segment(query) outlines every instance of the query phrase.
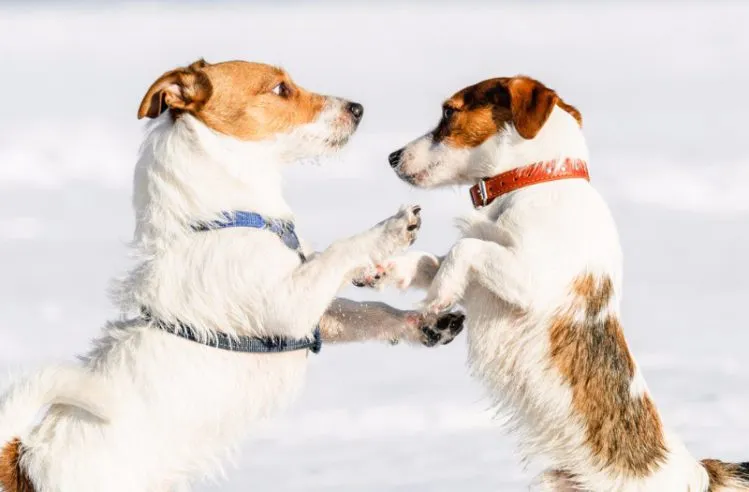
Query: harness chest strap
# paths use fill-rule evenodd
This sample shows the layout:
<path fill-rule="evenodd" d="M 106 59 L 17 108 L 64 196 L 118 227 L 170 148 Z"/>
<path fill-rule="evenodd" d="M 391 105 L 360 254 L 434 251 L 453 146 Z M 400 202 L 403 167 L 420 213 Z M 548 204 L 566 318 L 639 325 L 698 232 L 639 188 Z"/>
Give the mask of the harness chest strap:
<path fill-rule="evenodd" d="M 279 337 L 257 337 L 241 336 L 233 337 L 221 332 L 213 333 L 208 339 L 204 340 L 196 336 L 194 328 L 180 321 L 168 322 L 153 317 L 150 310 L 144 306 L 141 310 L 141 316 L 143 320 L 160 329 L 188 340 L 224 350 L 247 353 L 280 353 L 308 349 L 315 354 L 320 352 L 322 344 L 319 326 L 315 328 L 312 338 L 294 339 Z M 195 224 L 191 228 L 197 232 L 238 227 L 244 227 L 268 230 L 277 235 L 287 247 L 298 254 L 302 262 L 306 261 L 296 234 L 293 222 L 277 219 L 268 219 L 257 213 L 242 211 L 222 212 L 223 219 Z"/>
<path fill-rule="evenodd" d="M 277 235 L 288 248 L 296 252 L 304 263 L 307 259 L 302 252 L 300 242 L 295 231 L 295 226 L 293 222 L 287 220 L 277 219 L 269 219 L 257 213 L 244 211 L 234 211 L 232 212 L 222 212 L 223 219 L 206 222 L 200 222 L 193 225 L 192 229 L 197 232 L 216 230 L 221 229 L 242 227 L 268 230 Z"/>
<path fill-rule="evenodd" d="M 178 321 L 174 323 L 169 323 L 162 320 L 153 318 L 148 310 L 144 308 L 141 311 L 141 317 L 147 322 L 160 329 L 188 340 L 223 350 L 248 353 L 280 353 L 308 349 L 313 353 L 318 354 L 323 346 L 319 327 L 315 328 L 312 338 L 296 339 L 277 337 L 266 337 L 268 338 L 243 336 L 232 337 L 222 332 L 213 333 L 205 340 L 197 337 L 194 330 L 191 326 Z"/>

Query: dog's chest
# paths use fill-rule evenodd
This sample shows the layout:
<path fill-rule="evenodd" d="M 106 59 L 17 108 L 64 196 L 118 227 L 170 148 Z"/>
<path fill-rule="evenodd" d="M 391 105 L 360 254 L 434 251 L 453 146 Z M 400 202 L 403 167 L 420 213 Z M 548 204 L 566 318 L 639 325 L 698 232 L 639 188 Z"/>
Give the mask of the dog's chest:
<path fill-rule="evenodd" d="M 541 353 L 535 353 L 536 348 L 546 347 L 543 329 L 535 323 L 529 321 L 526 313 L 516 306 L 505 301 L 477 282 L 470 282 L 467 288 L 462 303 L 467 315 L 467 338 L 469 349 L 469 363 L 476 377 L 495 390 L 502 381 L 512 380 L 521 385 L 528 365 L 538 363 L 543 358 Z M 523 237 L 518 222 L 520 218 L 518 211 L 507 205 L 487 213 L 475 214 L 466 221 L 462 229 L 465 238 L 474 238 L 515 249 L 519 248 Z M 534 350 L 527 350 L 532 346 Z"/>
<path fill-rule="evenodd" d="M 496 243 L 503 245 L 507 245 L 511 240 L 511 232 L 503 223 L 502 217 L 493 217 L 480 214 L 475 214 L 463 219 L 460 227 L 464 238 L 473 238 Z"/>

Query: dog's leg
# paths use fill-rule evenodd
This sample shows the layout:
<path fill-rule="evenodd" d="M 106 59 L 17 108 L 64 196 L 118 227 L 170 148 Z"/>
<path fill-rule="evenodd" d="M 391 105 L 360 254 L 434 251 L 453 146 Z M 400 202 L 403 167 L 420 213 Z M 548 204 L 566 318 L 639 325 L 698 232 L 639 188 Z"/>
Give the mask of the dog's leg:
<path fill-rule="evenodd" d="M 399 289 L 404 290 L 411 288 L 426 289 L 430 286 L 438 270 L 443 259 L 427 252 L 411 251 L 402 255 L 390 258 L 378 265 L 366 267 L 357 272 L 353 280 L 354 285 L 361 287 L 371 287 L 379 289 L 392 285 Z"/>
<path fill-rule="evenodd" d="M 529 299 L 528 273 L 511 250 L 496 243 L 472 238 L 464 238 L 457 242 L 443 261 L 430 287 L 424 303 L 425 312 L 436 313 L 448 311 L 462 299 L 469 282 L 477 282 L 505 301 L 521 308 L 527 307 Z"/>
<path fill-rule="evenodd" d="M 354 271 L 365 265 L 379 263 L 389 256 L 400 253 L 413 243 L 421 223 L 419 206 L 402 208 L 398 214 L 378 224 L 369 230 L 350 238 L 337 241 L 325 250 L 317 254 L 294 270 L 291 276 L 278 287 L 283 290 L 272 297 L 283 305 L 276 305 L 272 312 L 273 317 L 286 326 L 293 325 L 313 326 L 317 324 L 346 278 L 350 281 Z"/>
<path fill-rule="evenodd" d="M 375 302 L 357 302 L 342 298 L 336 298 L 319 322 L 323 341 L 336 343 L 374 340 L 388 341 L 394 344 L 402 340 L 410 343 L 428 346 L 445 345 L 451 342 L 462 330 L 465 316 L 460 313 L 450 313 L 439 315 L 426 315 L 413 311 L 402 311 L 383 303 Z"/>

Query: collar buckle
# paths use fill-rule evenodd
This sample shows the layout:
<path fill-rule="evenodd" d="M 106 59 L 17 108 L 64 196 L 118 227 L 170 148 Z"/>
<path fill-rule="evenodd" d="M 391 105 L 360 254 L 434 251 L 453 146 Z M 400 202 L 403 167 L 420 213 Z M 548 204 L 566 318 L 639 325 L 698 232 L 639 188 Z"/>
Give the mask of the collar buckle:
<path fill-rule="evenodd" d="M 475 208 L 481 208 L 487 205 L 488 195 L 486 187 L 486 183 L 484 179 L 481 179 L 478 184 L 478 191 L 480 202 Z"/>
<path fill-rule="evenodd" d="M 486 206 L 489 202 L 489 194 L 487 189 L 485 180 L 481 179 L 477 184 L 471 187 L 469 191 L 471 200 L 473 205 L 475 209 L 480 209 Z"/>

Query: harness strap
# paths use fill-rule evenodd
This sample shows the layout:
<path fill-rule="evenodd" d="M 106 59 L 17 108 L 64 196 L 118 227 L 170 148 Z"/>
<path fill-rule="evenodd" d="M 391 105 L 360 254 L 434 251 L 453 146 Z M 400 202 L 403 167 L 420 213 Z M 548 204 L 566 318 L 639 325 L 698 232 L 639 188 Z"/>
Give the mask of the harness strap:
<path fill-rule="evenodd" d="M 207 341 L 196 337 L 194 328 L 180 321 L 170 323 L 163 320 L 154 318 L 148 308 L 144 306 L 141 310 L 141 316 L 143 320 L 160 329 L 188 340 L 228 351 L 251 353 L 280 353 L 307 349 L 316 354 L 321 351 L 322 341 L 319 326 L 314 329 L 313 338 L 293 339 L 278 337 L 257 337 L 241 336 L 233 337 L 222 332 L 212 333 Z M 206 222 L 199 222 L 193 225 L 192 229 L 197 232 L 237 227 L 244 227 L 269 230 L 278 236 L 287 247 L 297 253 L 304 264 L 305 260 L 293 222 L 279 219 L 268 219 L 257 213 L 244 211 L 234 211 L 232 212 L 222 212 L 223 219 Z"/>
<path fill-rule="evenodd" d="M 202 340 L 195 335 L 195 331 L 191 326 L 179 321 L 173 323 L 169 323 L 162 320 L 153 318 L 148 308 L 142 308 L 141 311 L 143 319 L 159 329 L 191 341 L 203 344 L 212 347 L 229 351 L 249 353 L 281 353 L 307 349 L 316 354 L 320 352 L 322 345 L 322 341 L 319 326 L 314 329 L 313 338 L 293 339 L 278 337 L 256 337 L 242 336 L 232 337 L 222 332 L 214 333 L 206 340 Z"/>
<path fill-rule="evenodd" d="M 288 248 L 296 252 L 299 256 L 302 262 L 306 262 L 306 258 L 301 249 L 301 245 L 295 230 L 295 226 L 293 222 L 281 219 L 269 219 L 257 213 L 244 211 L 234 211 L 230 212 L 222 212 L 223 219 L 206 222 L 199 222 L 193 225 L 192 229 L 197 232 L 208 231 L 229 228 L 242 227 L 268 230 L 277 235 Z"/>

